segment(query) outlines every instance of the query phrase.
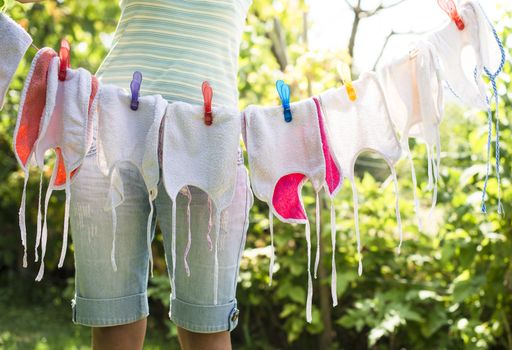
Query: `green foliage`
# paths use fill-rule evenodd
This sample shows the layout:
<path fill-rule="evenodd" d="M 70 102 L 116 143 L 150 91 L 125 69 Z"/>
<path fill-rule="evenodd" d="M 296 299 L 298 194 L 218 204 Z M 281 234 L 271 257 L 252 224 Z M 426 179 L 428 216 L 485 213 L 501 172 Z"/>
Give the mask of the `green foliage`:
<path fill-rule="evenodd" d="M 276 260 L 272 286 L 268 276 L 270 236 L 267 205 L 257 200 L 250 213 L 251 222 L 240 270 L 237 297 L 240 313 L 239 325 L 232 334 L 236 349 L 318 349 L 328 331 L 334 333 L 331 349 L 512 349 L 512 231 L 510 218 L 512 198 L 511 178 L 512 162 L 511 148 L 512 94 L 508 85 L 512 75 L 512 68 L 509 61 L 498 87 L 501 95 L 500 107 L 502 191 L 505 216 L 497 215 L 497 184 L 492 160 L 487 215 L 480 213 L 481 193 L 485 172 L 487 120 L 484 112 L 470 112 L 452 104 L 448 104 L 442 126 L 442 161 L 438 206 L 431 216 L 427 215 L 432 193 L 427 191 L 426 154 L 423 145 L 413 144 L 422 210 L 420 214 L 427 226 L 421 233 L 417 228 L 413 206 L 409 165 L 403 160 L 397 166 L 400 189 L 400 208 L 404 229 L 404 242 L 400 256 L 396 251 L 398 236 L 394 209 L 395 195 L 387 166 L 366 153 L 356 168 L 364 275 L 357 276 L 357 258 L 351 190 L 347 180 L 335 200 L 337 239 L 336 256 L 338 305 L 333 309 L 330 297 L 331 249 L 329 201 L 321 196 L 322 254 L 318 278 L 314 280 L 313 323 L 306 323 L 307 252 L 303 225 L 288 225 L 274 221 Z M 23 269 L 17 217 L 23 179 L 12 152 L 12 136 L 22 84 L 35 51 L 31 48 L 18 70 L 5 107 L 0 113 L 0 219 L 2 230 L 0 241 L 0 293 L 4 317 L 0 316 L 0 348 L 14 349 L 21 336 L 27 335 L 30 346 L 55 334 L 59 328 L 42 328 L 40 332 L 31 332 L 44 324 L 68 325 L 63 331 L 73 335 L 68 303 L 74 291 L 72 245 L 63 269 L 56 268 L 60 251 L 64 198 L 60 190 L 52 196 L 49 215 L 49 231 L 45 277 L 41 283 L 34 282 L 39 264 L 33 263 L 38 172 L 32 173 L 27 193 L 27 214 L 29 253 L 29 269 Z M 292 85 L 292 99 L 296 100 L 340 84 L 334 67 L 340 60 L 351 62 L 346 52 L 311 52 L 305 45 L 302 24 L 303 1 L 284 0 L 274 4 L 269 0 L 253 0 L 241 48 L 239 84 L 241 109 L 250 103 L 278 104 L 274 83 L 276 79 L 283 78 Z M 117 2 L 101 0 L 79 2 L 49 2 L 29 6 L 14 5 L 9 14 L 29 31 L 38 47 L 50 46 L 57 50 L 60 37 L 66 36 L 73 45 L 71 64 L 95 71 L 106 54 L 108 38 L 115 28 L 119 14 Z M 151 299 L 150 330 L 176 340 L 176 329 L 167 318 L 170 287 L 166 274 L 161 235 L 158 231 L 155 241 L 155 278 L 150 279 L 148 293 Z M 274 17 L 282 26 L 288 65 L 283 72 L 275 55 Z M 316 250 L 316 233 L 314 228 L 315 196 L 308 183 L 302 192 L 312 226 L 312 257 Z M 512 14 L 506 13 L 499 29 L 503 38 L 509 36 Z M 31 305 L 58 305 L 55 316 L 43 316 L 47 309 L 35 309 Z M 87 335 L 81 330 L 73 336 L 76 346 L 86 346 Z M 68 339 L 62 338 L 51 348 L 67 348 Z M 50 175 L 50 168 L 45 171 L 45 185 Z M 32 310 L 41 312 L 36 318 Z M 20 324 L 11 321 L 20 317 Z M 20 301 L 10 306 L 10 300 Z"/>

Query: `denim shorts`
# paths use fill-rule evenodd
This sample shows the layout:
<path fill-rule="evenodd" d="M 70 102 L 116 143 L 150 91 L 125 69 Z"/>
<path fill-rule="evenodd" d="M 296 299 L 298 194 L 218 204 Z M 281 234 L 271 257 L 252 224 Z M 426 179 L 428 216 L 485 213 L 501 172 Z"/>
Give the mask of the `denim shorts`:
<path fill-rule="evenodd" d="M 95 327 L 127 324 L 149 316 L 147 289 L 149 273 L 149 255 L 147 247 L 147 221 L 150 210 L 148 194 L 141 175 L 135 167 L 127 163 L 121 167 L 125 196 L 124 203 L 117 208 L 116 253 L 117 271 L 113 270 L 110 258 L 112 243 L 112 214 L 103 209 L 110 183 L 108 178 L 102 174 L 97 165 L 95 150 L 89 153 L 71 185 L 71 208 L 70 215 L 71 235 L 74 246 L 75 268 L 75 293 L 71 302 L 73 323 Z M 210 249 L 205 236 L 208 226 L 209 216 L 208 195 L 194 186 L 189 187 L 192 198 L 190 206 L 190 220 L 192 235 L 192 242 L 187 260 L 190 268 L 190 277 L 186 273 L 183 261 L 185 248 L 188 240 L 187 196 L 180 192 L 177 198 L 176 253 L 176 290 L 170 291 L 169 297 L 171 301 L 169 317 L 176 325 L 193 332 L 208 333 L 233 330 L 238 324 L 239 311 L 237 307 L 236 292 L 240 263 L 249 224 L 249 212 L 254 200 L 249 181 L 248 171 L 244 163 L 243 153 L 239 150 L 235 196 L 230 206 L 222 212 L 218 248 L 219 276 L 218 303 L 214 304 L 213 281 L 214 251 Z M 171 231 L 172 227 L 171 214 L 172 203 L 160 180 L 158 195 L 153 204 L 155 208 L 151 239 L 154 239 L 157 222 L 162 231 L 167 272 L 170 277 L 172 273 Z M 176 293 L 173 299 L 171 293 Z"/>

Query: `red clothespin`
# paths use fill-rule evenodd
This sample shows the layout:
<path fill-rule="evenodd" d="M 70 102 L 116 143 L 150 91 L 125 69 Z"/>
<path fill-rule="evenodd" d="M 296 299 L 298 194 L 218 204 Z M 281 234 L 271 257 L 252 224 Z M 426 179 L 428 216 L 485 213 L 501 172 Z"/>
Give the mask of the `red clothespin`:
<path fill-rule="evenodd" d="M 457 10 L 456 6 L 453 0 L 438 0 L 439 5 L 450 17 L 453 20 L 457 27 L 460 31 L 464 30 L 465 26 L 465 25 Z"/>
<path fill-rule="evenodd" d="M 212 103 L 213 91 L 208 81 L 204 81 L 202 85 L 202 90 L 204 101 L 204 120 L 206 125 L 211 125 L 213 121 L 212 110 Z"/>
<path fill-rule="evenodd" d="M 70 46 L 69 42 L 65 39 L 62 39 L 60 48 L 59 53 L 60 62 L 59 71 L 58 77 L 60 81 L 65 81 L 66 77 L 66 71 L 70 66 Z"/>

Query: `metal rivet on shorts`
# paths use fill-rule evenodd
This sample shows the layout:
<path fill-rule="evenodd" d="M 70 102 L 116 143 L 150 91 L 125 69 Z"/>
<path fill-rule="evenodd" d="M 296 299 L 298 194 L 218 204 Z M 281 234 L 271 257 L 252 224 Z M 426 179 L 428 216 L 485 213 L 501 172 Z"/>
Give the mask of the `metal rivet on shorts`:
<path fill-rule="evenodd" d="M 237 309 L 236 308 L 231 318 L 232 321 L 236 321 L 238 317 L 239 313 L 239 310 Z"/>

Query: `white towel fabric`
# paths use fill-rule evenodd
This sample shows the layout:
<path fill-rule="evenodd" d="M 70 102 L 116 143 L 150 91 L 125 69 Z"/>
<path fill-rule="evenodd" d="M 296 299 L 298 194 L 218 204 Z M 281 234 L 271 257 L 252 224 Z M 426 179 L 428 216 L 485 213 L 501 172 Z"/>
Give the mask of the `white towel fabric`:
<path fill-rule="evenodd" d="M 357 192 L 354 181 L 354 166 L 358 156 L 363 152 L 369 151 L 378 153 L 387 163 L 390 168 L 394 182 L 396 197 L 396 212 L 400 242 L 398 248 L 399 252 L 402 241 L 402 231 L 400 213 L 398 203 L 398 187 L 394 164 L 401 158 L 401 148 L 391 121 L 388 108 L 384 98 L 382 88 L 374 72 L 365 72 L 353 84 L 357 94 L 357 99 L 352 102 L 349 98 L 345 87 L 334 89 L 330 89 L 319 95 L 320 100 L 335 155 L 341 167 L 343 176 L 348 178 L 352 186 L 354 202 L 354 216 L 359 260 L 358 273 L 362 275 L 362 263 L 358 216 L 358 203 Z"/>
<path fill-rule="evenodd" d="M 317 109 L 313 97 L 306 100 L 291 103 L 292 122 L 287 123 L 284 118 L 283 108 L 279 106 L 264 107 L 251 105 L 246 108 L 244 112 L 246 122 L 244 137 L 248 155 L 251 183 L 255 196 L 268 204 L 270 213 L 270 221 L 271 235 L 273 231 L 273 213 L 283 222 L 305 224 L 308 255 L 308 291 L 306 303 L 306 318 L 309 323 L 312 319 L 311 311 L 312 305 L 312 281 L 310 269 L 311 257 L 310 224 L 300 194 L 303 185 L 309 178 L 317 195 L 325 184 L 326 174 L 326 165 L 322 145 Z"/>
<path fill-rule="evenodd" d="M 19 211 L 19 222 L 22 244 L 24 248 L 23 266 L 27 268 L 27 254 L 25 212 L 26 200 L 26 189 L 29 177 L 29 165 L 33 161 L 34 147 L 39 136 L 42 120 L 47 118 L 53 111 L 56 99 L 58 75 L 58 59 L 57 54 L 52 48 L 43 48 L 37 52 L 33 60 L 23 88 L 18 113 L 13 139 L 13 147 L 17 161 L 24 172 L 24 184 L 21 203 Z M 35 261 L 38 261 L 37 244 L 35 250 Z M 40 227 L 38 218 L 38 232 L 37 243 L 39 240 Z M 40 184 L 41 190 L 42 175 L 41 173 Z M 40 218 L 40 210 L 37 217 Z"/>
<path fill-rule="evenodd" d="M 47 237 L 47 215 L 49 200 L 54 189 L 60 189 L 64 188 L 66 193 L 65 212 L 62 249 L 58 267 L 62 267 L 64 261 L 67 245 L 70 198 L 70 184 L 77 173 L 91 145 L 92 137 L 92 120 L 96 107 L 98 83 L 88 70 L 80 68 L 76 70 L 67 69 L 66 79 L 58 82 L 55 105 L 52 113 L 45 114 L 41 122 L 40 130 L 34 153 L 36 161 L 42 172 L 44 168 L 45 152 L 51 149 L 55 150 L 57 157 L 51 180 L 48 186 L 45 199 L 44 220 L 41 233 L 38 229 L 38 237 L 42 237 L 42 253 L 41 266 L 36 280 L 41 280 L 44 272 L 44 260 Z M 54 56 L 49 75 L 58 76 L 59 58 Z M 49 82 L 54 83 L 55 78 L 49 78 Z M 40 220 L 38 216 L 38 228 L 40 228 Z M 40 244 L 38 239 L 36 247 Z"/>
<path fill-rule="evenodd" d="M 28 33 L 18 24 L 5 14 L 0 13 L 0 62 L 0 111 L 3 107 L 5 102 L 5 95 L 21 60 L 32 42 L 32 39 Z"/>
<path fill-rule="evenodd" d="M 431 212 L 435 205 L 437 197 L 437 187 L 440 163 L 440 134 L 439 129 L 444 109 L 444 100 L 441 73 L 438 58 L 434 55 L 435 50 L 429 42 L 420 40 L 413 44 L 409 53 L 394 60 L 378 70 L 378 76 L 383 88 L 392 121 L 401 134 L 401 141 L 402 147 L 410 162 L 413 182 L 413 190 L 416 213 L 420 230 L 422 226 L 419 214 L 419 205 L 416 193 L 416 177 L 409 145 L 409 138 L 413 137 L 426 144 L 428 151 L 428 160 L 429 190 L 434 186 L 434 192 L 432 198 Z"/>
<path fill-rule="evenodd" d="M 460 31 L 452 20 L 442 28 L 426 36 L 426 40 L 430 41 L 436 49 L 436 53 L 440 58 L 443 71 L 443 79 L 447 81 L 453 93 L 465 104 L 471 107 L 486 108 L 486 87 L 482 78 L 484 65 L 492 71 L 496 71 L 501 59 L 499 47 L 496 42 L 491 28 L 479 3 L 475 0 L 462 0 L 459 6 L 459 13 L 465 24 L 464 30 Z M 471 48 L 474 52 L 475 66 L 468 67 L 468 63 L 474 63 L 470 60 L 462 58 L 465 48 Z"/>
<path fill-rule="evenodd" d="M 149 172 L 153 179 L 159 171 L 159 166 L 143 169 L 143 160 L 146 149 L 146 141 L 148 133 L 155 120 L 161 119 L 165 112 L 167 102 L 159 95 L 152 95 L 139 97 L 139 107 L 135 112 L 130 108 L 131 96 L 126 90 L 114 85 L 101 85 L 98 104 L 98 114 L 97 155 L 99 169 L 106 175 L 110 177 L 110 188 L 105 210 L 112 212 L 113 228 L 113 240 L 111 254 L 111 261 L 113 269 L 117 271 L 115 260 L 116 208 L 124 202 L 124 193 L 122 180 L 118 167 L 121 162 L 128 162 L 135 166 L 143 176 L 145 183 Z M 153 203 L 156 193 L 149 193 L 151 212 L 148 218 L 148 247 L 151 266 L 151 276 L 153 276 L 153 261 L 151 249 L 150 228 L 153 211 Z M 147 184 L 148 189 L 153 187 Z"/>
<path fill-rule="evenodd" d="M 176 243 L 176 202 L 178 193 L 186 187 L 189 195 L 188 186 L 194 186 L 205 192 L 213 203 L 215 208 L 215 219 L 214 270 L 213 303 L 218 304 L 218 244 L 221 214 L 231 203 L 235 193 L 238 155 L 238 150 L 240 141 L 241 121 L 240 113 L 236 108 L 222 107 L 212 107 L 213 121 L 212 125 L 206 125 L 204 121 L 204 107 L 178 101 L 168 105 L 163 124 L 161 145 L 162 149 L 162 158 L 161 162 L 163 183 L 167 192 L 173 203 L 172 210 L 172 251 L 173 263 L 172 284 L 175 291 Z M 184 263 L 187 274 L 190 275 L 187 259 L 187 254 L 191 244 L 191 234 L 189 225 L 188 242 L 184 256 Z"/>

